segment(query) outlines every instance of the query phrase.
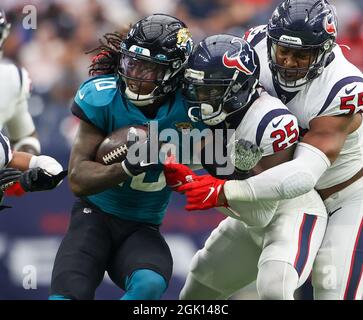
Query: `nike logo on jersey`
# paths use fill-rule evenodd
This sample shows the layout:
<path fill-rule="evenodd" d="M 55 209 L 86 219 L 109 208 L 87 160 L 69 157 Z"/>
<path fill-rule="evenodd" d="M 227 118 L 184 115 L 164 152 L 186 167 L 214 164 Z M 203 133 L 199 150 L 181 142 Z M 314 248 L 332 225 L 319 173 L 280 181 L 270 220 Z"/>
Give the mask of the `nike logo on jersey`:
<path fill-rule="evenodd" d="M 277 128 L 284 118 L 283 116 L 278 122 L 274 124 L 273 122 L 272 124 L 273 128 Z"/>
<path fill-rule="evenodd" d="M 356 84 L 352 89 L 348 90 L 346 87 L 345 92 L 348 96 L 357 86 Z"/>
<path fill-rule="evenodd" d="M 80 100 L 84 100 L 83 99 L 85 96 L 85 94 L 82 94 L 80 90 L 78 94 L 80 99 Z"/>
<path fill-rule="evenodd" d="M 341 207 L 337 208 L 337 209 L 333 211 L 328 213 L 329 218 L 330 217 L 339 210 L 343 208 Z"/>

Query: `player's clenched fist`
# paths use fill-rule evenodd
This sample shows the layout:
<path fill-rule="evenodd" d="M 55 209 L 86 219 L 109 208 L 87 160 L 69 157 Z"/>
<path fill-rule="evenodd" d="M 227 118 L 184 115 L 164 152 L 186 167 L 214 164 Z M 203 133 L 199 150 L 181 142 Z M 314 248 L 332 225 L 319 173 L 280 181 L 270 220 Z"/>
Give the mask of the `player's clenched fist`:
<path fill-rule="evenodd" d="M 177 192 L 181 191 L 180 190 L 180 187 L 186 184 L 187 183 L 194 181 L 193 180 L 196 176 L 190 168 L 182 164 L 176 163 L 174 158 L 175 157 L 171 156 L 165 161 L 164 168 L 164 174 L 166 178 L 166 184 L 173 190 Z"/>
<path fill-rule="evenodd" d="M 215 178 L 209 175 L 203 175 L 201 176 L 195 176 L 193 182 L 185 184 L 179 188 L 179 192 L 184 192 L 187 197 L 187 201 L 188 203 L 185 208 L 190 211 L 193 210 L 206 210 L 214 207 L 218 207 L 222 206 L 227 207 L 228 205 L 227 201 L 224 196 L 223 189 L 224 184 L 228 180 L 223 180 Z"/>
<path fill-rule="evenodd" d="M 59 173 L 54 175 L 45 170 L 41 168 L 37 167 L 38 168 L 33 168 L 26 171 L 20 176 L 19 181 L 22 188 L 27 192 L 42 191 L 54 189 L 64 178 L 67 174 L 67 170 L 62 171 Z"/>

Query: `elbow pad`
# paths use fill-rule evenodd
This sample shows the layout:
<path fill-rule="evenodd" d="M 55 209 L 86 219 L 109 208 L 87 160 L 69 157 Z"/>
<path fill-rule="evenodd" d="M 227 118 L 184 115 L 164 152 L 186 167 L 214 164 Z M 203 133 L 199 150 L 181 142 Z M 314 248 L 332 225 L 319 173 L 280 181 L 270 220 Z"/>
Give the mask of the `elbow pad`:
<path fill-rule="evenodd" d="M 318 149 L 306 143 L 299 143 L 296 149 L 293 160 L 284 163 L 265 171 L 260 174 L 243 181 L 228 181 L 224 186 L 224 190 L 227 200 L 253 201 L 266 200 L 279 200 L 295 198 L 308 192 L 314 188 L 318 180 L 331 165 L 330 161 L 324 153 Z"/>

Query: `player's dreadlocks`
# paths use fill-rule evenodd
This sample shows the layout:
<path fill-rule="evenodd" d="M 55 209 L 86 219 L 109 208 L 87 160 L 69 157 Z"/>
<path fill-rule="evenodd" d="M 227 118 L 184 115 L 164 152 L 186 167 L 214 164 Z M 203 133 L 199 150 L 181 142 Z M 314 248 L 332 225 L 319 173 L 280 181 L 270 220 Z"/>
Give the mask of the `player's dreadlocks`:
<path fill-rule="evenodd" d="M 125 28 L 120 32 L 107 33 L 99 40 L 100 46 L 85 53 L 91 53 L 96 52 L 96 55 L 92 58 L 92 62 L 89 68 L 89 75 L 91 76 L 113 74 L 117 74 L 119 66 L 120 60 L 120 48 L 121 42 L 125 39 L 128 32 L 130 28 Z"/>

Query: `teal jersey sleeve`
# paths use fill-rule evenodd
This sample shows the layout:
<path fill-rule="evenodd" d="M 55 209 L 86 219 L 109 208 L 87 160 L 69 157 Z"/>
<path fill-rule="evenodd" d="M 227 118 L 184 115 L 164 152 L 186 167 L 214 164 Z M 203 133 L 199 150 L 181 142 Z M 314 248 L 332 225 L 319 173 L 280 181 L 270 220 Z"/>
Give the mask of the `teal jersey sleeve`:
<path fill-rule="evenodd" d="M 99 76 L 90 79 L 83 83 L 78 90 L 74 99 L 74 103 L 72 106 L 72 113 L 79 118 L 95 126 L 104 132 L 108 131 L 111 105 L 118 91 L 117 84 L 117 78 L 112 76 Z"/>

